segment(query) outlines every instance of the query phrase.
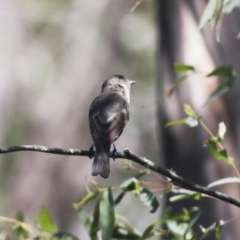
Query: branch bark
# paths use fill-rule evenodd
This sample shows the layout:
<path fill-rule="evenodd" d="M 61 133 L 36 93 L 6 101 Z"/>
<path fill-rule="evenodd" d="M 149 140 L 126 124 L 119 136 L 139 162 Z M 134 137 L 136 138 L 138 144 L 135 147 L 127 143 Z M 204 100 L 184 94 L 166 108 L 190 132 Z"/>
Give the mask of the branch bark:
<path fill-rule="evenodd" d="M 178 175 L 174 172 L 163 168 L 149 160 L 143 157 L 138 156 L 128 149 L 127 149 L 122 152 L 111 152 L 109 157 L 114 158 L 128 159 L 133 161 L 143 166 L 168 178 L 172 180 L 174 184 L 182 188 L 188 189 L 192 191 L 205 194 L 212 197 L 223 201 L 238 207 L 240 208 L 240 201 L 225 194 L 203 186 L 195 184 L 190 182 Z M 56 154 L 61 155 L 84 156 L 88 157 L 92 157 L 92 152 L 86 150 L 70 149 L 52 148 L 48 148 L 44 146 L 34 145 L 20 145 L 16 146 L 0 148 L 0 154 L 11 153 L 9 152 L 28 151 L 32 151 L 46 153 Z"/>

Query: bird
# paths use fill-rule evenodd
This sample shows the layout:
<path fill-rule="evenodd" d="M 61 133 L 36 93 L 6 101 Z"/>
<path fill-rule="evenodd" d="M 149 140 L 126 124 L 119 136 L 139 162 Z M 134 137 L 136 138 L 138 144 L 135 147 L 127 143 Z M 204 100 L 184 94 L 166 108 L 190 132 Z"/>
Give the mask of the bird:
<path fill-rule="evenodd" d="M 126 124 L 129 120 L 130 115 L 129 111 L 130 99 L 130 89 L 133 84 L 135 84 L 136 81 L 130 80 L 122 75 L 116 75 L 112 76 L 103 82 L 101 90 L 101 94 L 94 99 L 90 107 L 89 114 L 89 126 L 92 139 L 94 143 L 90 149 L 92 153 L 95 146 L 95 154 L 92 166 L 92 176 L 96 176 L 99 175 L 104 178 L 109 178 L 110 174 L 110 169 L 109 156 L 112 143 L 115 151 L 116 151 L 115 145 L 113 143 L 120 137 Z"/>

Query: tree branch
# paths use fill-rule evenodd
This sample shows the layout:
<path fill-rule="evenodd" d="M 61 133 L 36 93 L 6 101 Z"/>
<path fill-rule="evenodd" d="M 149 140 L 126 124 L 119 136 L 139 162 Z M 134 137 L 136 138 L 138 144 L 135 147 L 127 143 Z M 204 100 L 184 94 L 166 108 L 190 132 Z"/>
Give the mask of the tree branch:
<path fill-rule="evenodd" d="M 207 187 L 201 186 L 190 182 L 178 175 L 174 172 L 163 168 L 159 166 L 151 161 L 145 158 L 138 156 L 128 149 L 127 149 L 122 152 L 111 152 L 110 155 L 111 158 L 117 158 L 128 159 L 133 161 L 149 169 L 167 177 L 172 180 L 174 184 L 182 188 L 188 189 L 197 192 L 202 193 L 215 198 L 231 204 L 236 206 L 240 208 L 240 201 L 225 194 L 211 189 Z M 34 145 L 20 145 L 18 146 L 14 146 L 10 147 L 0 148 L 0 154 L 21 151 L 31 151 L 47 153 L 62 155 L 66 155 L 83 156 L 92 157 L 92 152 L 86 150 L 70 149 L 52 148 L 48 148 L 44 146 Z"/>

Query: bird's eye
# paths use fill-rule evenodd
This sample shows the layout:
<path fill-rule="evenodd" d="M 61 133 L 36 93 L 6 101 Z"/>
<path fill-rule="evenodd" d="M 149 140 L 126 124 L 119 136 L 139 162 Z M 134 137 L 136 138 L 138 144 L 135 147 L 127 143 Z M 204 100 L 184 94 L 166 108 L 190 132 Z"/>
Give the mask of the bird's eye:
<path fill-rule="evenodd" d="M 126 78 L 122 75 L 115 75 L 120 79 L 124 79 Z"/>
<path fill-rule="evenodd" d="M 123 88 L 123 86 L 118 84 L 117 86 L 120 88 Z"/>

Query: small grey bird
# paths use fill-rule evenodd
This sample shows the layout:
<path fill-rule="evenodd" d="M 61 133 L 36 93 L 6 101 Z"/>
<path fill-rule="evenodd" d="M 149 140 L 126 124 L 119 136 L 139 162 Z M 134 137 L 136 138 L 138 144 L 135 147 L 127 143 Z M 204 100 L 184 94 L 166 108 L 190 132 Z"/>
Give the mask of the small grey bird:
<path fill-rule="evenodd" d="M 99 174 L 104 178 L 108 178 L 110 174 L 109 157 L 110 152 L 111 144 L 118 139 L 122 132 L 129 118 L 130 91 L 130 87 L 136 82 L 128 79 L 121 75 L 114 75 L 105 81 L 102 86 L 101 95 L 94 99 L 91 105 L 89 113 L 89 123 L 91 135 L 94 143 L 90 150 L 92 151 L 95 145 L 95 155 L 92 167 L 92 175 L 95 176 Z"/>

